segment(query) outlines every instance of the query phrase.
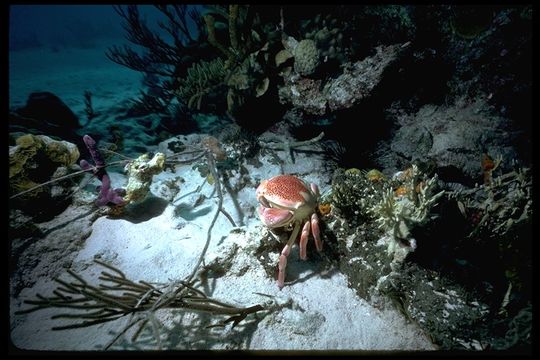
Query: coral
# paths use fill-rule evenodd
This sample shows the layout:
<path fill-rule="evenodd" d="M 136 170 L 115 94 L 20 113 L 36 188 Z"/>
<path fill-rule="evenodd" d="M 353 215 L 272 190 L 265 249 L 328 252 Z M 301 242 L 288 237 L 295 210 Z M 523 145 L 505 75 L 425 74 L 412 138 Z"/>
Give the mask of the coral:
<path fill-rule="evenodd" d="M 486 161 L 482 164 L 484 153 L 489 154 L 495 158 L 514 159 L 519 163 L 526 154 L 522 155 L 517 152 L 516 133 L 509 118 L 500 117 L 487 103 L 485 98 L 480 98 L 472 99 L 462 99 L 449 106 L 425 105 L 414 114 L 397 114 L 393 120 L 400 126 L 397 130 L 389 143 L 389 147 L 385 155 L 377 154 L 375 161 L 382 167 L 390 171 L 395 171 L 405 166 L 404 158 L 414 161 L 427 158 L 433 159 L 437 168 L 447 168 L 446 181 L 458 182 L 469 186 L 483 182 L 486 169 L 482 166 L 489 166 Z M 496 170 L 510 171 L 510 161 L 502 164 Z"/>
<path fill-rule="evenodd" d="M 89 151 L 94 161 L 94 166 L 91 165 L 84 159 L 80 161 L 81 168 L 86 171 L 92 171 L 93 175 L 102 182 L 96 202 L 97 206 L 103 206 L 112 203 L 116 205 L 121 205 L 125 203 L 121 196 L 123 193 L 123 189 L 112 189 L 110 179 L 105 169 L 106 164 L 97 148 L 96 142 L 88 135 L 84 135 L 83 140 Z"/>
<path fill-rule="evenodd" d="M 185 4 L 175 4 L 173 5 L 155 5 L 156 9 L 166 21 L 158 20 L 158 26 L 165 34 L 153 30 L 142 18 L 136 5 L 120 6 L 114 7 L 119 16 L 124 20 L 123 27 L 126 31 L 126 39 L 139 48 L 135 50 L 127 45 L 110 47 L 105 55 L 112 61 L 147 75 L 156 75 L 155 88 L 160 89 L 159 93 L 143 93 L 138 105 L 144 104 L 148 99 L 153 98 L 154 106 L 144 109 L 148 111 L 161 111 L 171 102 L 180 84 L 178 79 L 185 77 L 188 70 L 197 60 L 208 59 L 208 54 L 199 38 L 204 32 L 204 24 L 199 13 L 196 8 Z M 192 57 L 192 53 L 197 53 L 199 58 Z"/>
<path fill-rule="evenodd" d="M 228 114 L 231 116 L 249 100 L 263 96 L 269 88 L 271 79 L 275 70 L 274 64 L 270 59 L 275 59 L 274 44 L 278 42 L 275 29 L 267 23 L 262 23 L 256 6 L 249 6 L 229 5 L 228 7 L 222 6 L 212 6 L 208 8 L 204 16 L 208 37 L 208 42 L 222 54 L 225 59 L 223 69 L 227 74 L 225 83 L 228 88 L 226 96 Z M 222 39 L 226 37 L 230 40 L 227 42 Z"/>
<path fill-rule="evenodd" d="M 127 164 L 125 168 L 128 174 L 128 183 L 126 187 L 126 194 L 124 197 L 124 201 L 131 203 L 143 200 L 147 196 L 154 175 L 158 174 L 163 170 L 165 162 L 165 154 L 157 152 L 150 160 L 149 154 L 144 154 Z"/>
<path fill-rule="evenodd" d="M 383 191 L 381 200 L 367 210 L 371 212 L 379 226 L 385 232 L 386 236 L 385 240 L 388 246 L 388 253 L 393 254 L 397 252 L 401 243 L 409 244 L 409 250 L 413 250 L 416 246 L 416 240 L 411 237 L 411 229 L 416 226 L 423 225 L 433 218 L 430 212 L 432 208 L 436 205 L 439 198 L 444 194 L 444 190 L 434 194 L 437 183 L 437 175 L 428 179 L 418 170 L 418 166 L 414 164 L 410 169 L 407 175 L 397 189 L 405 188 L 396 194 L 392 187 L 388 187 Z M 399 254 L 399 261 L 404 260 L 406 254 Z"/>
<path fill-rule="evenodd" d="M 152 284 L 141 280 L 137 282 L 130 279 L 120 270 L 104 262 L 93 260 L 98 264 L 106 268 L 100 273 L 98 285 L 93 286 L 80 275 L 68 268 L 67 273 L 71 276 L 71 280 L 54 279 L 58 286 L 53 290 L 53 294 L 47 297 L 38 294 L 35 299 L 25 301 L 30 307 L 16 313 L 23 314 L 46 308 L 68 308 L 72 312 L 56 314 L 53 318 L 64 318 L 77 319 L 78 322 L 52 327 L 53 331 L 88 327 L 116 320 L 125 316 L 143 312 L 144 316 L 131 318 L 120 332 L 122 334 L 134 325 L 139 324 L 138 329 L 132 338 L 135 342 L 145 326 L 152 327 L 159 349 L 161 348 L 160 331 L 159 323 L 154 314 L 157 310 L 165 308 L 186 309 L 193 311 L 209 313 L 216 317 L 221 316 L 226 318 L 211 326 L 225 326 L 232 322 L 232 329 L 241 322 L 249 315 L 266 309 L 260 304 L 247 307 L 240 307 L 228 304 L 207 296 L 204 292 L 195 288 L 186 281 L 172 282 L 166 286 L 159 284 Z M 105 346 L 105 350 L 118 340 L 120 336 L 116 336 Z M 73 308 L 79 310 L 74 313 Z M 118 290 L 122 291 L 121 296 Z"/>
<path fill-rule="evenodd" d="M 380 201 L 382 197 L 383 183 L 371 180 L 370 174 L 355 168 L 346 170 L 340 169 L 335 171 L 332 181 L 332 194 L 331 199 L 333 207 L 337 208 L 339 212 L 345 219 L 353 224 L 372 219 L 372 213 L 367 210 L 374 206 Z"/>
<path fill-rule="evenodd" d="M 286 86 L 280 87 L 279 94 L 280 102 L 284 103 L 289 102 L 295 107 L 301 109 L 310 114 L 323 115 L 326 113 L 327 98 L 320 92 L 322 81 L 306 78 L 301 78 L 297 80 L 292 81 Z"/>
<path fill-rule="evenodd" d="M 489 237 L 501 237 L 512 231 L 521 224 L 531 220 L 532 212 L 532 181 L 529 169 L 525 168 L 515 170 L 495 178 L 490 182 L 481 187 L 474 189 L 474 191 L 462 191 L 460 196 L 466 212 L 478 211 L 483 215 L 469 236 L 478 236 L 480 232 Z M 469 193 L 474 193 L 474 197 L 465 195 Z"/>
<path fill-rule="evenodd" d="M 315 70 L 319 63 L 319 52 L 316 44 L 314 40 L 305 39 L 300 41 L 294 50 L 294 67 L 295 71 L 301 75 L 306 76 L 312 74 Z"/>
<path fill-rule="evenodd" d="M 320 51 L 320 57 L 325 62 L 329 60 L 336 60 L 340 63 L 344 63 L 346 61 L 346 57 L 344 49 L 344 41 L 343 30 L 338 27 L 334 27 L 329 28 L 326 25 L 317 30 L 315 29 L 311 32 L 309 32 L 304 36 L 308 39 L 312 39 L 316 41 L 317 47 Z M 337 19 L 333 19 L 329 22 L 334 26 Z"/>
<path fill-rule="evenodd" d="M 325 82 L 302 77 L 295 73 L 284 74 L 284 84 L 279 90 L 280 102 L 284 104 L 291 103 L 296 107 L 302 109 L 308 114 L 323 115 L 328 112 L 349 108 L 356 104 L 359 100 L 368 97 L 376 85 L 380 82 L 385 69 L 397 59 L 404 49 L 409 48 L 409 43 L 386 46 L 380 46 L 376 48 L 376 54 L 361 61 L 344 65 L 344 70 L 340 75 Z M 286 47 L 294 47 L 294 44 L 290 45 Z"/>
<path fill-rule="evenodd" d="M 351 107 L 361 99 L 367 97 L 381 80 L 383 74 L 389 65 L 393 63 L 404 50 L 409 47 L 410 43 L 406 43 L 387 46 L 378 46 L 374 55 L 353 64 L 345 69 L 342 75 L 326 83 L 322 91 L 327 99 L 329 110 L 332 111 Z"/>
<path fill-rule="evenodd" d="M 412 228 L 426 224 L 434 217 L 430 212 L 444 192 L 433 193 L 437 183 L 437 176 L 429 178 L 419 170 L 416 164 L 410 168 L 397 174 L 393 178 L 388 180 L 378 171 L 372 169 L 368 172 L 353 168 L 345 171 L 341 169 L 336 170 L 332 182 L 332 204 L 345 219 L 354 225 L 360 222 L 374 222 L 385 233 L 379 241 L 387 246 L 387 254 L 394 256 L 393 266 L 398 265 L 403 261 L 408 253 L 416 248 L 416 241 L 411 235 Z"/>
<path fill-rule="evenodd" d="M 176 93 L 178 97 L 184 101 L 189 108 L 195 108 L 200 110 L 203 97 L 209 95 L 220 86 L 223 86 L 225 81 L 226 73 L 224 69 L 224 62 L 220 57 L 211 61 L 201 61 L 193 64 L 190 68 L 188 68 L 186 77 L 181 80 L 179 78 L 180 85 Z"/>
<path fill-rule="evenodd" d="M 44 135 L 34 135 L 28 134 L 16 138 L 16 145 L 9 148 L 9 157 L 10 165 L 9 170 L 10 188 L 10 192 L 19 192 L 30 188 L 49 179 L 54 174 L 58 167 L 67 167 L 73 165 L 79 157 L 79 151 L 75 145 L 66 141 L 58 141 Z"/>

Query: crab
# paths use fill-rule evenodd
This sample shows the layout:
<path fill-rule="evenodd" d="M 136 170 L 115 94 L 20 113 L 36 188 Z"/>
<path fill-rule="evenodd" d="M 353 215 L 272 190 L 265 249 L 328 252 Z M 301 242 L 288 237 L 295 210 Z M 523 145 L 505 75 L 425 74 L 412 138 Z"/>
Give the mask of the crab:
<path fill-rule="evenodd" d="M 319 221 L 316 210 L 320 194 L 317 185 L 312 183 L 309 187 L 303 180 L 291 175 L 279 175 L 266 180 L 263 180 L 256 190 L 256 196 L 259 203 L 258 214 L 261 221 L 270 229 L 279 228 L 284 228 L 292 231 L 287 243 L 281 252 L 278 266 L 279 270 L 277 284 L 280 290 L 284 287 L 286 265 L 288 256 L 301 228 L 302 228 L 299 245 L 300 259 L 307 260 L 306 250 L 309 234 L 313 235 L 317 251 L 321 252 L 323 246 L 320 237 Z"/>

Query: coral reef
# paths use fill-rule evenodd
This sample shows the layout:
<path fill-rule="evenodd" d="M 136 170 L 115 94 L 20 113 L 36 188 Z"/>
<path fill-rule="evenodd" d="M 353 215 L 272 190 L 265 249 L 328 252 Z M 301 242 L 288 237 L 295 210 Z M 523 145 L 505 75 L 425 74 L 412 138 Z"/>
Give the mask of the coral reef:
<path fill-rule="evenodd" d="M 481 162 L 484 152 L 494 157 L 500 156 L 504 159 L 520 159 L 515 144 L 516 134 L 509 119 L 494 114 L 492 109 L 483 98 L 477 98 L 471 101 L 463 99 L 450 106 L 425 105 L 416 114 L 396 114 L 396 120 L 400 127 L 396 131 L 389 144 L 381 145 L 381 149 L 377 152 L 375 160 L 380 166 L 388 171 L 396 171 L 403 167 L 407 162 L 429 158 L 433 160 L 441 173 L 444 169 L 445 181 L 457 182 L 469 185 L 483 182 L 481 170 Z M 508 171 L 510 162 L 503 162 L 499 170 Z"/>
<path fill-rule="evenodd" d="M 410 168 L 395 176 L 398 182 L 397 188 L 385 188 L 383 192 L 381 201 L 369 209 L 379 226 L 385 233 L 384 241 L 387 245 L 388 254 L 393 254 L 395 263 L 399 264 L 403 262 L 408 253 L 416 248 L 416 240 L 411 235 L 411 229 L 416 226 L 421 226 L 432 220 L 433 216 L 430 212 L 445 191 L 434 193 L 437 183 L 437 175 L 430 178 L 420 172 L 417 165 L 413 164 Z"/>
<path fill-rule="evenodd" d="M 532 239 L 533 189 L 530 161 L 532 6 L 379 5 L 375 6 L 226 5 L 155 5 L 151 25 L 137 5 L 115 6 L 131 46 L 108 48 L 108 59 L 144 74 L 140 96 L 129 104 L 123 82 L 114 98 L 105 99 L 108 90 L 89 84 L 82 98 L 80 88 L 66 102 L 87 119 L 83 133 L 100 134 L 100 143 L 118 144 L 106 150 L 87 134 L 82 139 L 90 155 L 77 166 L 82 134 L 78 118 L 60 98 L 49 92 L 32 93 L 24 107 L 10 111 L 9 175 L 12 315 L 31 296 L 29 314 L 11 320 L 12 338 L 33 346 L 84 348 L 123 341 L 118 347 L 152 347 L 151 334 L 162 348 L 249 348 L 268 344 L 304 348 L 306 335 L 325 340 L 317 346 L 355 347 L 366 342 L 334 334 L 352 319 L 372 319 L 390 308 L 399 310 L 416 334 L 393 320 L 388 328 L 359 326 L 362 335 L 371 334 L 374 348 L 381 347 L 380 333 L 416 335 L 423 331 L 442 350 L 530 350 L 532 339 Z M 90 335 L 94 343 L 66 344 L 78 335 L 71 331 L 63 342 L 51 342 L 45 329 L 32 329 L 35 318 L 41 326 L 52 324 L 32 310 L 73 306 L 94 312 L 54 314 L 83 322 L 59 324 L 64 330 L 107 322 Z M 289 208 L 304 222 L 309 214 L 321 254 L 305 246 L 309 224 L 304 227 L 299 254 L 308 262 L 298 262 L 298 251 L 291 251 L 287 277 L 291 287 L 273 294 L 276 271 L 283 287 L 285 260 L 301 228 L 285 221 L 273 233 L 257 224 L 257 199 L 262 222 L 273 229 L 278 211 Z M 283 173 L 321 186 L 321 192 L 305 186 L 286 197 L 273 194 L 283 189 Z M 289 305 L 244 307 L 238 304 L 260 304 L 260 295 Z M 102 257 L 107 270 L 99 275 L 89 266 Z M 102 182 L 97 195 L 84 189 L 89 180 Z M 110 321 L 132 314 L 119 332 Z M 425 346 L 400 337 L 395 346 Z M 228 325 L 228 334 L 209 331 L 209 327 Z M 183 309 L 212 313 L 176 316 Z M 258 311 L 279 309 L 282 313 L 261 317 Z M 44 296 L 52 278 L 61 286 Z M 128 345 L 127 332 L 144 339 Z M 70 282 L 56 277 L 69 267 Z M 126 174 L 114 173 L 110 166 L 121 164 Z M 288 199 L 297 196 L 302 204 L 291 208 Z M 135 283 L 133 273 L 151 281 Z M 361 121 L 360 131 L 351 131 L 351 124 Z M 287 230 L 294 230 L 285 248 Z M 111 186 L 127 181 L 124 189 Z M 216 315 L 227 316 L 215 324 Z M 155 310 L 177 308 L 172 312 Z"/>
<path fill-rule="evenodd" d="M 354 105 L 360 100 L 368 96 L 380 81 L 385 69 L 397 59 L 403 50 L 408 47 L 409 43 L 377 47 L 376 54 L 361 61 L 345 65 L 342 74 L 335 78 L 324 82 L 317 80 L 301 77 L 294 73 L 287 74 L 284 78 L 284 84 L 279 90 L 280 102 L 284 104 L 291 104 L 309 114 L 321 115 L 338 110 L 349 108 Z"/>

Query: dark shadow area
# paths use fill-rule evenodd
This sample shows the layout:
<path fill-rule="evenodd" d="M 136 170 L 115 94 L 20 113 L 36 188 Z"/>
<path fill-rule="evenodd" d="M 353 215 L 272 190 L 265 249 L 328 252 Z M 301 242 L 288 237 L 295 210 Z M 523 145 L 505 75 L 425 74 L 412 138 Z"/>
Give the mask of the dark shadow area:
<path fill-rule="evenodd" d="M 142 222 L 147 221 L 153 218 L 161 215 L 167 206 L 168 206 L 169 202 L 161 198 L 150 195 L 141 202 L 127 205 L 124 214 L 117 218 L 121 218 L 136 224 Z"/>

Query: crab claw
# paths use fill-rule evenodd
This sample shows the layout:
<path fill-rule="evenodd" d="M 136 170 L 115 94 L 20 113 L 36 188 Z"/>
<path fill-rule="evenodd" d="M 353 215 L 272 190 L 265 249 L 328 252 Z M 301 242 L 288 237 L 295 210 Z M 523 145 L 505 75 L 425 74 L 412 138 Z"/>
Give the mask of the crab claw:
<path fill-rule="evenodd" d="M 258 214 L 261 220 L 266 226 L 270 228 L 274 228 L 283 226 L 289 222 L 293 218 L 293 214 L 291 211 L 282 209 L 274 208 L 268 208 L 261 205 L 258 208 Z"/>

